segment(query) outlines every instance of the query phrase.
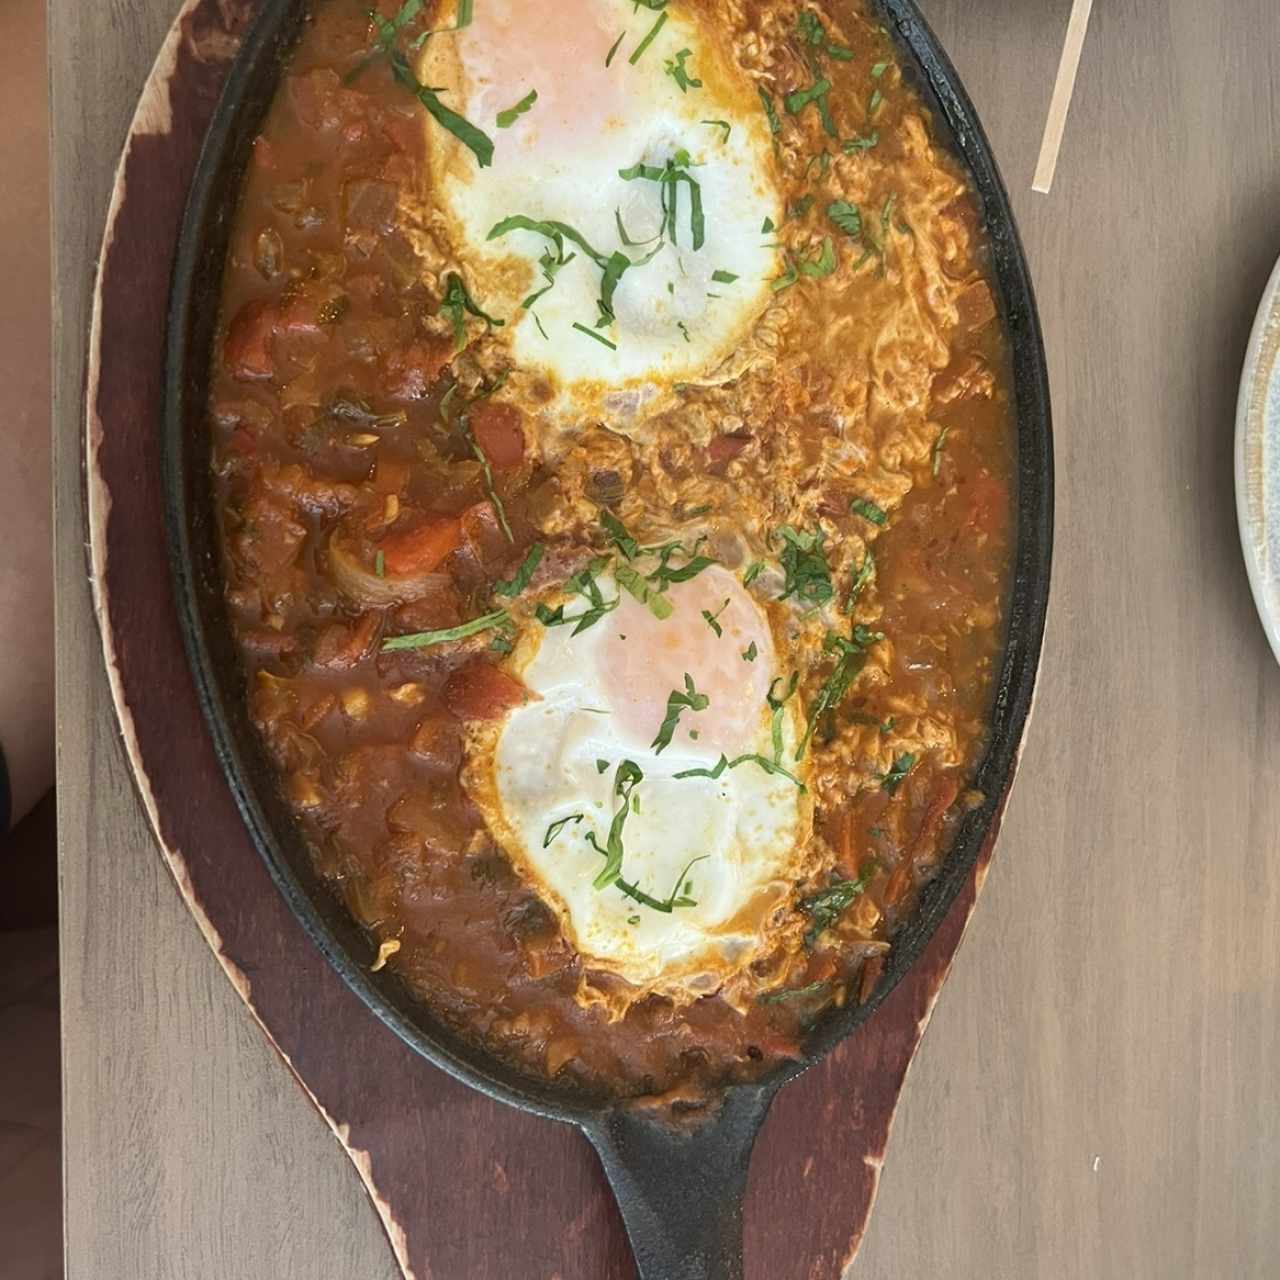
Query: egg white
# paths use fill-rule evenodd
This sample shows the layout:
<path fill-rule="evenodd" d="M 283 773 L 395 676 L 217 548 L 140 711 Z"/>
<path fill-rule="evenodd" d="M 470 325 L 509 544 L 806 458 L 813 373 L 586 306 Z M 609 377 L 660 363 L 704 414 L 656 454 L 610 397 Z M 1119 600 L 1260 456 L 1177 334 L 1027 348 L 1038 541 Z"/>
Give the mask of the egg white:
<path fill-rule="evenodd" d="M 776 657 L 766 617 L 731 574 L 716 567 L 669 591 L 676 613 L 661 623 L 624 591 L 618 608 L 579 636 L 569 627 L 531 627 L 512 657 L 512 667 L 537 697 L 469 746 L 468 785 L 494 833 L 525 877 L 558 912 L 567 938 L 590 966 L 611 971 L 640 990 L 657 991 L 684 1002 L 716 990 L 760 953 L 771 918 L 786 903 L 813 817 L 807 795 L 792 782 L 749 761 L 711 777 L 677 778 L 690 768 L 714 771 L 719 759 L 753 753 L 772 758 L 772 713 L 764 697 L 775 675 Z M 589 831 L 603 849 L 620 802 L 616 783 L 621 762 L 630 761 L 644 773 L 623 828 L 623 878 L 660 903 L 675 895 L 693 900 L 666 913 L 634 900 L 618 886 L 593 887 L 605 860 L 586 838 Z M 653 745 L 672 680 L 663 645 L 712 701 L 704 711 L 683 711 L 670 745 L 660 752 Z M 797 698 L 783 705 L 784 761 L 791 767 L 801 728 Z M 727 600 L 718 637 L 701 616 L 702 607 Z M 619 589 L 607 572 L 597 581 L 611 601 Z M 617 655 L 631 644 L 638 660 L 629 670 Z M 754 662 L 742 655 L 754 643 Z M 565 611 L 583 608 L 579 597 Z"/>
<path fill-rule="evenodd" d="M 744 339 L 770 300 L 778 259 L 765 221 L 782 222 L 780 183 L 769 130 L 754 85 L 736 64 L 726 33 L 700 9 L 667 7 L 661 29 L 633 64 L 631 60 L 660 15 L 629 0 L 569 0 L 548 9 L 540 0 L 478 5 L 471 26 L 426 44 L 419 73 L 455 109 L 489 133 L 495 144 L 492 166 L 481 169 L 460 141 L 434 123 L 428 130 L 430 176 L 427 195 L 438 209 L 458 260 L 465 264 L 487 309 L 507 320 L 503 334 L 518 368 L 541 373 L 559 394 L 552 404 L 561 415 L 634 417 L 661 402 L 674 383 L 695 380 L 722 363 Z M 517 229 L 490 240 L 490 231 L 512 215 L 562 222 L 577 231 L 603 258 L 620 251 L 635 264 L 624 272 L 613 299 L 614 320 L 599 327 L 602 269 L 581 247 L 566 241 L 565 256 L 576 255 L 556 272 L 554 285 L 527 311 L 520 302 L 547 283 L 540 259 L 553 246 L 544 235 Z M 660 168 L 684 154 L 701 192 L 706 242 L 694 250 L 689 184 L 678 184 L 675 235 L 663 231 L 663 184 L 641 178 L 626 181 L 618 172 L 639 163 Z M 538 100 L 507 129 L 495 128 L 496 116 L 534 90 Z M 683 90 L 668 69 L 686 49 L 685 73 L 702 84 Z M 618 37 L 622 40 L 608 68 L 605 59 Z"/>

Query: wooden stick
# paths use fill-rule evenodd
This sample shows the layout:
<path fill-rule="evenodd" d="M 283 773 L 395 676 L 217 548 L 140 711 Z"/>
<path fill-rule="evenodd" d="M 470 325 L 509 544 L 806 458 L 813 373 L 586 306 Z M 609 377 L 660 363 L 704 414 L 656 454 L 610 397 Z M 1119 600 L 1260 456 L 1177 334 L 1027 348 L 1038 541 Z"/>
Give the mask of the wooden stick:
<path fill-rule="evenodd" d="M 1074 0 L 1045 128 L 1039 157 L 1032 186 L 1035 191 L 1048 195 L 1052 185 L 1092 8 L 1093 0 Z"/>

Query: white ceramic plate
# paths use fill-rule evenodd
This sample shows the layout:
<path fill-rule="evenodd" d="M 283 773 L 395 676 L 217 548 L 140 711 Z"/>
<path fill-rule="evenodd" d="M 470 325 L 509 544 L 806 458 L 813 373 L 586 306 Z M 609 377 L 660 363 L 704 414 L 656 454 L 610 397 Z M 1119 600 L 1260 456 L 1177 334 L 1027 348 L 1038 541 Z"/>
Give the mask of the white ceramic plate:
<path fill-rule="evenodd" d="M 1238 401 L 1235 444 L 1236 495 L 1242 547 L 1256 604 L 1275 656 L 1280 662 L 1280 266 L 1278 262 L 1263 296 L 1249 343 Z"/>

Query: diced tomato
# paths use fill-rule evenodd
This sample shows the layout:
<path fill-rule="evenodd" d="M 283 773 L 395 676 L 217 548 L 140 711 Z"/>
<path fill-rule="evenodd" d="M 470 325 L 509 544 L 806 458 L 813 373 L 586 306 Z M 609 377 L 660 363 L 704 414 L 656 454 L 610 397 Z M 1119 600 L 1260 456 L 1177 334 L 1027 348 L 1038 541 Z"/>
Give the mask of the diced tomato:
<path fill-rule="evenodd" d="M 317 334 L 321 332 L 320 308 L 321 302 L 313 293 L 300 291 L 291 294 L 279 306 L 277 325 L 277 331 L 290 334 Z"/>
<path fill-rule="evenodd" d="M 499 402 L 483 401 L 470 411 L 470 426 L 477 444 L 493 467 L 500 469 L 517 467 L 523 459 L 525 444 L 521 411 L 514 406 Z"/>
<path fill-rule="evenodd" d="M 353 624 L 333 623 L 326 627 L 317 637 L 311 656 L 311 664 L 318 668 L 330 670 L 347 670 L 359 663 L 370 651 L 376 637 L 379 620 L 378 615 L 373 612 L 366 614 Z"/>
<path fill-rule="evenodd" d="M 452 345 L 446 338 L 419 341 L 388 353 L 383 361 L 383 389 L 390 396 L 402 399 L 421 399 L 427 394 L 432 384 L 449 361 L 452 354 Z"/>
<path fill-rule="evenodd" d="M 316 68 L 308 72 L 289 77 L 288 88 L 294 109 L 300 121 L 308 127 L 319 130 L 342 128 L 345 136 L 356 130 L 356 141 L 367 130 L 366 113 L 371 101 L 365 94 L 345 86 L 332 68 Z"/>
<path fill-rule="evenodd" d="M 257 299 L 244 304 L 229 325 L 223 348 L 224 362 L 234 378 L 247 381 L 272 378 L 276 371 L 275 362 L 271 349 L 271 340 L 274 335 L 278 318 L 276 303 L 263 299 Z"/>
<path fill-rule="evenodd" d="M 257 439 L 253 432 L 241 424 L 233 431 L 228 441 L 228 447 L 234 452 L 244 457 L 252 456 L 257 451 Z"/>
<path fill-rule="evenodd" d="M 523 684 L 482 659 L 478 659 L 461 668 L 450 676 L 444 688 L 443 697 L 446 707 L 456 717 L 463 720 L 486 720 L 499 719 L 512 709 L 525 703 L 530 697 L 529 691 Z"/>
<path fill-rule="evenodd" d="M 451 517 L 429 518 L 418 526 L 387 536 L 381 544 L 386 572 L 400 576 L 433 572 L 462 543 L 462 528 L 459 519 Z"/>
<path fill-rule="evenodd" d="M 457 723 L 451 717 L 441 714 L 434 714 L 425 718 L 417 727 L 410 741 L 409 747 L 411 752 L 430 768 L 442 772 L 450 772 L 456 768 L 461 758 L 461 744 Z"/>
<path fill-rule="evenodd" d="M 265 137 L 261 136 L 254 140 L 252 155 L 254 163 L 263 170 L 272 171 L 276 168 L 276 155 L 272 145 Z"/>
<path fill-rule="evenodd" d="M 734 433 L 717 436 L 711 441 L 707 451 L 709 463 L 714 466 L 728 463 L 739 456 L 753 441 L 753 437 L 746 433 Z"/>

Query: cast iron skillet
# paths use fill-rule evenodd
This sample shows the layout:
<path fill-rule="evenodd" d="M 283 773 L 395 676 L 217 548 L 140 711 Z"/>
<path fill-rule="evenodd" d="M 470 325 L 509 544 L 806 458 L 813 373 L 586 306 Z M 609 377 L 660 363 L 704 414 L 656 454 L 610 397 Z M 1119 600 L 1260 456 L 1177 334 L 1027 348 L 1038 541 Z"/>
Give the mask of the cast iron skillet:
<path fill-rule="evenodd" d="M 775 1092 L 869 1018 L 923 949 L 966 879 L 1011 780 L 1033 691 L 1044 625 L 1052 542 L 1052 445 L 1047 377 L 1031 282 L 1001 178 L 966 93 L 912 0 L 876 0 L 907 74 L 968 170 L 983 209 L 993 252 L 998 301 L 1012 350 L 1017 423 L 1017 535 L 1007 637 L 992 714 L 991 744 L 974 781 L 986 801 L 962 820 L 952 849 L 895 943 L 881 980 L 868 1003 L 826 1015 L 807 1036 L 804 1059 L 780 1067 L 761 1082 L 728 1088 L 718 1111 L 692 1133 L 672 1131 L 616 1104 L 528 1077 L 464 1041 L 432 1017 L 389 973 L 370 973 L 370 941 L 319 878 L 277 788 L 247 713 L 243 676 L 226 621 L 208 462 L 210 442 L 205 410 L 225 255 L 248 151 L 275 91 L 282 64 L 302 26 L 310 0 L 266 0 L 230 73 L 203 145 L 187 207 L 174 269 L 168 327 L 163 461 L 172 570 L 189 658 L 220 761 L 250 832 L 279 889 L 317 946 L 369 1009 L 425 1058 L 476 1089 L 524 1110 L 579 1126 L 597 1149 L 621 1209 L 643 1280 L 737 1280 L 742 1274 L 742 1200 L 752 1144 Z"/>

